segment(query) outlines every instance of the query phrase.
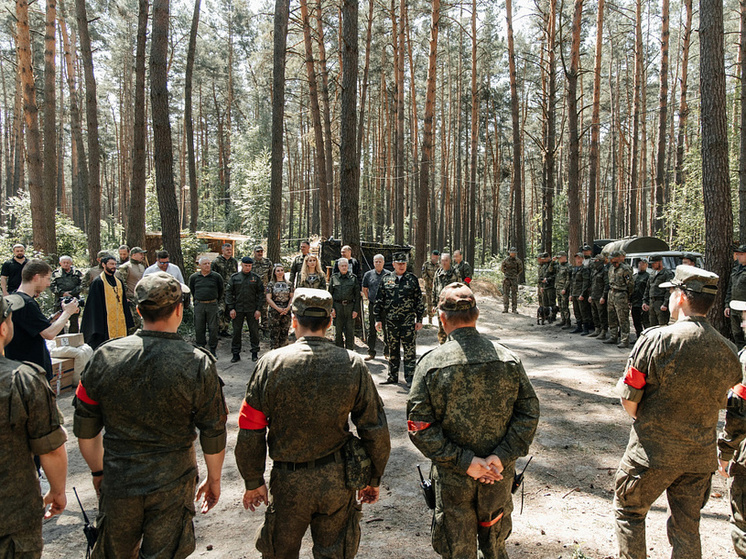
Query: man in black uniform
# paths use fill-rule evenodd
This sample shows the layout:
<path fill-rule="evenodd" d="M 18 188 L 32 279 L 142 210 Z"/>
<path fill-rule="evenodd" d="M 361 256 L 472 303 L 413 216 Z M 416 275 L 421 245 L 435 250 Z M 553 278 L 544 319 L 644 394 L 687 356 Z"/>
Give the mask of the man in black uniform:
<path fill-rule="evenodd" d="M 259 320 L 266 302 L 263 284 L 259 276 L 252 272 L 253 260 L 250 256 L 244 256 L 241 261 L 241 271 L 232 275 L 227 283 L 225 293 L 226 308 L 232 321 L 233 333 L 231 348 L 233 356 L 231 362 L 234 363 L 240 360 L 240 353 L 242 345 L 242 332 L 244 322 L 248 323 L 251 343 L 252 361 L 257 361 L 260 348 L 259 327 Z"/>
<path fill-rule="evenodd" d="M 44 376 L 44 370 L 34 364 L 15 362 L 3 356 L 3 350 L 13 336 L 12 308 L 4 299 L 0 298 L 0 450 L 0 495 L 5 511 L 0 517 L 0 558 L 39 559 L 42 551 L 42 518 L 49 518 L 62 512 L 66 506 L 65 490 L 67 470 L 66 433 L 60 424 L 61 415 L 57 407 L 54 394 Z M 42 498 L 37 470 L 31 455 L 38 455 L 50 488 Z M 45 505 L 51 505 L 45 515 Z"/>
<path fill-rule="evenodd" d="M 648 262 L 642 258 L 638 263 L 638 271 L 634 278 L 634 286 L 632 296 L 630 297 L 631 313 L 637 337 L 638 339 L 643 330 L 649 327 L 649 313 L 643 312 L 642 307 L 644 295 L 650 275 L 647 271 Z"/>
<path fill-rule="evenodd" d="M 329 292 L 299 287 L 295 292 L 292 308 L 297 343 L 268 352 L 259 362 L 248 385 L 238 421 L 240 429 L 235 450 L 237 466 L 245 484 L 244 507 L 255 511 L 262 503 L 270 505 L 255 545 L 265 559 L 297 559 L 304 534 L 310 524 L 313 542 L 313 556 L 334 559 L 351 559 L 356 555 L 360 539 L 361 505 L 356 502 L 354 485 L 358 488 L 357 495 L 361 503 L 374 503 L 378 500 L 380 483 L 390 452 L 389 432 L 382 402 L 362 358 L 355 353 L 336 346 L 324 336 L 330 324 L 332 300 Z M 353 421 L 360 439 L 355 446 L 362 446 L 370 464 L 369 475 L 351 481 L 345 471 L 345 457 L 349 457 L 347 449 L 355 443 L 349 429 L 348 416 Z M 271 504 L 264 476 L 267 448 L 273 464 L 270 476 Z"/>
<path fill-rule="evenodd" d="M 740 326 L 740 313 L 732 313 L 729 304 L 732 300 L 746 300 L 746 245 L 740 245 L 734 252 L 737 262 L 731 273 L 725 300 L 726 306 L 724 313 L 730 319 L 731 334 L 739 350 L 743 348 L 746 342 L 742 328 Z"/>
<path fill-rule="evenodd" d="M 0 273 L 0 286 L 2 286 L 2 293 L 5 296 L 16 291 L 22 282 L 22 278 L 21 273 L 28 260 L 25 256 L 25 247 L 21 244 L 17 244 L 13 246 L 13 258 L 3 263 Z"/>
<path fill-rule="evenodd" d="M 191 275 L 189 279 L 189 286 L 194 302 L 194 320 L 197 345 L 204 348 L 207 342 L 205 329 L 209 329 L 209 347 L 212 354 L 216 356 L 218 341 L 218 302 L 224 299 L 224 280 L 217 272 L 211 271 L 211 263 L 209 257 L 202 257 L 199 261 L 200 271 Z"/>
<path fill-rule="evenodd" d="M 135 288 L 138 307 L 144 327 L 133 335 L 105 342 L 96 350 L 82 374 L 76 393 L 74 430 L 81 453 L 91 471 L 94 487 L 101 496 L 97 526 L 99 533 L 92 555 L 93 559 L 135 557 L 186 558 L 196 549 L 193 523 L 196 481 L 198 474 L 194 442 L 198 431 L 207 473 L 197 491 L 197 499 L 204 496 L 201 512 L 205 513 L 217 504 L 221 490 L 221 473 L 225 454 L 227 410 L 214 360 L 209 353 L 184 341 L 177 332 L 183 316 L 183 294 L 189 292 L 187 287 L 166 272 L 157 272 L 143 278 Z"/>

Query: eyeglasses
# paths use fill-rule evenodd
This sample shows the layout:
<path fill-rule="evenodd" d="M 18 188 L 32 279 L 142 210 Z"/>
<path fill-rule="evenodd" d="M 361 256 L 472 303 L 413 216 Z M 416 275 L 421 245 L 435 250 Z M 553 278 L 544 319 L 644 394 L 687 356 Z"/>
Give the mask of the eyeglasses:
<path fill-rule="evenodd" d="M 157 261 L 158 266 L 168 266 L 169 262 L 170 261 Z"/>

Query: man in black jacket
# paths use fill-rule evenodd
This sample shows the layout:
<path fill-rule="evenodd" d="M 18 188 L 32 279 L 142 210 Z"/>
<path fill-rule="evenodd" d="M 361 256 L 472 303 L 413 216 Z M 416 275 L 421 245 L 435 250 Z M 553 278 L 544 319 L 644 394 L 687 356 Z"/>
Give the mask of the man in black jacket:
<path fill-rule="evenodd" d="M 259 333 L 259 320 L 261 316 L 262 310 L 266 303 L 263 283 L 260 277 L 252 272 L 253 262 L 252 257 L 244 256 L 241 261 L 241 271 L 233 274 L 227 282 L 225 295 L 226 303 L 226 310 L 232 320 L 233 334 L 231 348 L 233 356 L 231 362 L 234 363 L 240 360 L 240 354 L 242 343 L 241 337 L 244 321 L 248 323 L 250 333 L 252 361 L 257 361 L 258 357 L 260 340 Z"/>

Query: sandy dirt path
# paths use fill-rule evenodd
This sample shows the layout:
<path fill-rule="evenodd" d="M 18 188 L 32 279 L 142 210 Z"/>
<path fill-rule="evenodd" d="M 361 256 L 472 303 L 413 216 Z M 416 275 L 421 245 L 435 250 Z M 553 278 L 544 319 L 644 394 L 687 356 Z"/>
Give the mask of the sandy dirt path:
<path fill-rule="evenodd" d="M 626 445 L 631 423 L 612 392 L 629 352 L 563 331 L 554 325 L 535 326 L 535 307 L 520 307 L 521 315 L 501 314 L 502 302 L 481 294 L 478 330 L 514 350 L 521 358 L 541 401 L 541 420 L 531 452 L 534 458 L 526 477 L 522 515 L 520 494 L 515 496 L 514 529 L 508 547 L 511 558 L 608 558 L 617 556 L 612 507 L 613 475 Z M 379 386 L 386 408 L 392 440 L 392 455 L 382 484 L 380 502 L 364 508 L 359 558 L 364 559 L 437 558 L 430 545 L 431 514 L 420 496 L 415 465 L 430 466 L 407 438 L 405 414 L 407 392 L 403 386 Z M 220 502 L 209 514 L 196 516 L 197 547 L 193 557 L 226 558 L 259 558 L 253 543 L 263 515 L 244 511 L 240 503 L 243 489 L 233 455 L 237 431 L 237 415 L 253 365 L 244 350 L 243 361 L 230 365 L 229 340 L 222 338 L 218 352 L 220 373 L 226 384 L 225 393 L 230 411 L 227 454 Z M 44 524 L 45 559 L 84 557 L 83 519 L 71 489 L 75 485 L 91 518 L 95 517 L 96 503 L 87 468 L 80 455 L 72 429 L 72 395 L 66 393 L 58 400 L 69 430 L 68 450 L 70 458 L 67 511 Z M 730 541 L 726 482 L 715 475 L 712 496 L 702 515 L 703 558 L 735 557 Z M 649 558 L 657 559 L 671 557 L 665 529 L 667 511 L 665 497 L 656 502 L 647 520 Z M 418 336 L 418 356 L 437 345 L 436 327 L 426 325 Z M 377 383 L 385 378 L 385 361 L 377 359 L 368 364 Z M 310 539 L 307 535 L 300 557 L 311 557 Z M 357 351 L 365 355 L 365 346 L 358 340 Z"/>

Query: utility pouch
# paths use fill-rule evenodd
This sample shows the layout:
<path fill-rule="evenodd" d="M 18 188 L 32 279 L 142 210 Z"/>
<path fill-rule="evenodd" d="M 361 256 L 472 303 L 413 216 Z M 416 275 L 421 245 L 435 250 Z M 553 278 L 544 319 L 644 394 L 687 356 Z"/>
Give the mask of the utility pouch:
<path fill-rule="evenodd" d="M 353 490 L 359 490 L 367 487 L 370 483 L 372 472 L 372 462 L 360 439 L 351 435 L 345 443 L 342 450 L 345 469 L 345 483 L 347 488 Z"/>

